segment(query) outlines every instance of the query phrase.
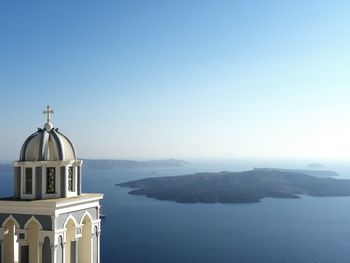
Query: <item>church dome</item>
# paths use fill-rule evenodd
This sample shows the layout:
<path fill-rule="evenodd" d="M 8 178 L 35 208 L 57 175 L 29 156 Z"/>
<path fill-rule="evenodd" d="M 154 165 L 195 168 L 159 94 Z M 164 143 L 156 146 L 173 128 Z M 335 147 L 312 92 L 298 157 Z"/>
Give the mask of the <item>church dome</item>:
<path fill-rule="evenodd" d="M 76 156 L 74 147 L 72 143 L 66 136 L 59 132 L 57 128 L 55 129 L 50 121 L 50 115 L 54 112 L 48 106 L 48 110 L 43 113 L 48 114 L 48 120 L 43 129 L 39 128 L 37 132 L 34 133 L 26 139 L 22 147 L 19 160 L 22 161 L 65 161 L 76 160 Z"/>

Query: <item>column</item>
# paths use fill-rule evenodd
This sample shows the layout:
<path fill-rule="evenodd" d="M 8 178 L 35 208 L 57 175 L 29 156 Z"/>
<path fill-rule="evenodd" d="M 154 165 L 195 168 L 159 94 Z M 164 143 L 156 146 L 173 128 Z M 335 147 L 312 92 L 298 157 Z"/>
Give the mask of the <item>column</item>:
<path fill-rule="evenodd" d="M 56 261 L 57 245 L 51 244 L 50 243 L 51 255 L 51 263 L 55 263 Z M 64 263 L 62 262 L 56 262 L 59 263 Z"/>
<path fill-rule="evenodd" d="M 3 245 L 3 240 L 0 240 L 0 262 L 4 262 L 4 258 L 3 257 L 4 253 L 3 248 L 4 250 Z"/>
<path fill-rule="evenodd" d="M 38 259 L 39 257 L 39 262 L 42 263 L 42 259 L 43 249 L 43 245 L 44 243 L 43 242 L 39 242 L 39 252 Z"/>
<path fill-rule="evenodd" d="M 95 253 L 96 250 L 97 252 L 97 248 L 95 248 L 94 243 L 94 237 L 95 237 L 94 233 L 91 233 L 90 238 L 90 261 L 91 263 L 95 263 L 94 257 Z"/>
<path fill-rule="evenodd" d="M 100 263 L 100 231 L 98 231 L 97 234 L 97 256 L 96 254 L 97 258 L 97 263 Z"/>

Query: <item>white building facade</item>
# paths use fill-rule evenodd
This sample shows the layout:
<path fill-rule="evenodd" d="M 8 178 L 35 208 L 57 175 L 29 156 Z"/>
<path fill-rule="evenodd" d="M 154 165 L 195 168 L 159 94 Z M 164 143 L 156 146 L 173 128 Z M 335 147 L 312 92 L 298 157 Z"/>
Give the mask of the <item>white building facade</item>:
<path fill-rule="evenodd" d="M 47 116 L 47 121 L 43 129 L 40 129 L 27 138 L 22 147 L 19 160 L 13 162 L 14 170 L 14 197 L 0 199 L 0 255 L 1 263 L 100 263 L 100 200 L 104 198 L 102 194 L 90 194 L 82 193 L 82 161 L 77 159 L 74 147 L 70 140 L 53 126 L 50 117 L 53 112 L 49 106 L 44 112 Z"/>

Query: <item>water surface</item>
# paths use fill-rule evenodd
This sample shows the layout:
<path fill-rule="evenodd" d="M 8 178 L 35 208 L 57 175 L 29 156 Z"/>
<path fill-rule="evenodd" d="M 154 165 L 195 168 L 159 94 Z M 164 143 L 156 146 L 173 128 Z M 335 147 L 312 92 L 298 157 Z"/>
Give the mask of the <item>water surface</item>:
<path fill-rule="evenodd" d="M 103 211 L 108 217 L 102 221 L 101 263 L 118 262 L 136 263 L 141 262 L 163 263 L 188 262 L 208 263 L 213 262 L 264 263 L 327 262 L 348 263 L 350 259 L 350 198 L 346 197 L 317 198 L 313 197 L 304 197 L 300 199 L 282 199 L 266 198 L 261 203 L 249 204 L 180 204 L 168 201 L 161 201 L 140 196 L 127 195 L 128 189 L 115 186 L 115 183 L 152 176 L 168 176 L 199 171 L 218 171 L 225 170 L 236 171 L 248 169 L 250 164 L 240 165 L 197 165 L 180 168 L 124 170 L 84 170 L 83 190 L 87 192 L 101 192 L 105 194 L 102 204 Z M 11 193 L 12 187 L 10 176 L 2 174 L 1 178 L 0 191 L 2 195 Z M 341 167 L 342 171 L 347 175 L 347 168 Z"/>

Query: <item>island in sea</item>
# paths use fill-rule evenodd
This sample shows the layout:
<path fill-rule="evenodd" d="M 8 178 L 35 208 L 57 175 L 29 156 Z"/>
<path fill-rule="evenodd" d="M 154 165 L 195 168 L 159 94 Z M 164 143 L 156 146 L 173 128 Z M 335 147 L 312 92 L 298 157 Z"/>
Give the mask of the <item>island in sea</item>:
<path fill-rule="evenodd" d="M 324 165 L 320 163 L 316 162 L 315 162 L 308 164 L 308 166 L 306 167 L 311 168 L 315 168 L 313 169 L 317 168 L 316 169 L 324 168 Z"/>
<path fill-rule="evenodd" d="M 291 172 L 300 173 L 308 175 L 322 178 L 327 177 L 335 177 L 340 175 L 337 172 L 328 170 L 309 170 L 291 169 L 272 168 L 254 168 L 255 171 L 274 171 L 287 172 Z"/>
<path fill-rule="evenodd" d="M 322 171 L 315 172 L 313 176 L 303 173 L 303 170 L 296 170 L 262 168 L 241 172 L 198 173 L 178 176 L 158 177 L 148 178 L 116 184 L 117 186 L 135 188 L 128 194 L 141 195 L 162 200 L 168 200 L 183 203 L 247 203 L 258 202 L 267 197 L 284 198 L 298 198 L 302 195 L 319 197 L 330 196 L 350 196 L 350 180 L 327 177 L 322 176 Z M 336 173 L 331 174 L 336 175 Z"/>

